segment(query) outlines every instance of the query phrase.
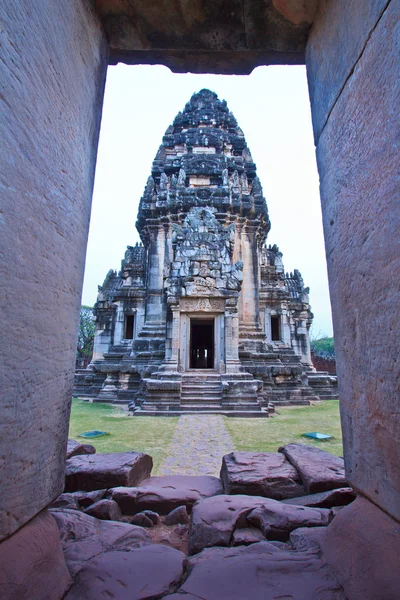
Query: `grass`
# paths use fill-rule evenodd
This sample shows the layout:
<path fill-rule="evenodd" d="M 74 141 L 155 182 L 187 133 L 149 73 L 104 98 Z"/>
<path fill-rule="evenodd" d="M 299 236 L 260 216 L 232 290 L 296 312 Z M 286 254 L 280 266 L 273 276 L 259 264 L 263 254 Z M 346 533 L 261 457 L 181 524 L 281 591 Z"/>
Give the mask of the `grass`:
<path fill-rule="evenodd" d="M 237 449 L 243 451 L 277 451 L 278 447 L 293 442 L 316 446 L 338 456 L 343 456 L 342 439 L 339 412 L 339 400 L 329 400 L 307 407 L 285 407 L 279 408 L 277 413 L 269 419 L 245 419 L 225 418 L 225 424 Z M 331 440 L 320 441 L 303 437 L 303 433 L 316 431 L 334 436 Z"/>
<path fill-rule="evenodd" d="M 87 402 L 73 398 L 71 414 L 69 437 L 85 443 L 92 443 L 100 453 L 108 453 L 128 451 L 140 451 L 148 453 L 153 457 L 154 465 L 152 473 L 156 475 L 161 464 L 168 452 L 176 426 L 178 418 L 146 417 L 129 417 L 122 409 L 107 404 Z M 96 429 L 108 432 L 110 435 L 90 440 L 77 437 L 83 432 Z"/>

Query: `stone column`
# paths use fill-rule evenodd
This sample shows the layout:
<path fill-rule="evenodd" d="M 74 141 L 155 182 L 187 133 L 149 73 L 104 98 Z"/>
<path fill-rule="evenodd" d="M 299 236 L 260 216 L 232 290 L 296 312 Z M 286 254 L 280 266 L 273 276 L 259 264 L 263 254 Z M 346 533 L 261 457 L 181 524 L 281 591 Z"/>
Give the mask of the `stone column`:
<path fill-rule="evenodd" d="M 107 47 L 102 27 L 92 4 L 82 0 L 67 2 L 63 0 L 15 0 L 1 5 L 0 14 L 3 42 L 1 46 L 0 77 L 2 84 L 2 109 L 0 113 L 0 136 L 3 151 L 0 168 L 1 192 L 0 237 L 0 310 L 2 317 L 1 343 L 6 350 L 0 365 L 0 379 L 2 383 L 0 453 L 0 481 L 1 497 L 0 520 L 0 561 L 6 581 L 0 589 L 1 598 L 62 598 L 68 571 L 54 570 L 52 560 L 60 550 L 59 536 L 54 534 L 54 524 L 48 516 L 49 531 L 37 515 L 63 491 L 66 448 L 76 349 L 76 343 L 95 166 L 107 63 Z"/>
<path fill-rule="evenodd" d="M 289 318 L 290 318 L 287 310 L 283 309 L 281 313 L 281 337 L 283 342 L 287 345 L 291 347 L 291 335 Z"/>
<path fill-rule="evenodd" d="M 399 134 L 400 2 L 390 1 L 338 3 L 320 0 L 307 46 L 306 59 L 318 166 L 328 271 L 333 318 L 346 472 L 348 483 L 396 519 L 400 520 L 400 481 L 399 340 L 399 279 L 400 181 L 398 176 Z M 352 564 L 357 564 L 357 558 L 352 556 Z"/>
<path fill-rule="evenodd" d="M 124 333 L 125 319 L 124 306 L 119 302 L 117 303 L 116 318 L 114 330 L 114 345 L 118 345 L 124 337 L 125 331 Z"/>
<path fill-rule="evenodd" d="M 237 299 L 229 299 L 226 301 L 225 320 L 225 342 L 226 364 L 226 372 L 238 372 L 240 365 L 238 350 L 239 338 L 239 324 L 237 303 Z"/>
<path fill-rule="evenodd" d="M 171 359 L 170 364 L 173 370 L 178 370 L 179 359 L 180 339 L 180 311 L 179 306 L 171 306 L 172 316 L 172 346 Z"/>
<path fill-rule="evenodd" d="M 163 277 L 165 254 L 165 230 L 163 225 L 160 224 L 149 227 L 150 241 L 148 271 L 148 282 L 147 287 L 148 293 L 146 307 L 146 322 L 163 322 L 163 308 L 162 304 L 163 292 Z"/>

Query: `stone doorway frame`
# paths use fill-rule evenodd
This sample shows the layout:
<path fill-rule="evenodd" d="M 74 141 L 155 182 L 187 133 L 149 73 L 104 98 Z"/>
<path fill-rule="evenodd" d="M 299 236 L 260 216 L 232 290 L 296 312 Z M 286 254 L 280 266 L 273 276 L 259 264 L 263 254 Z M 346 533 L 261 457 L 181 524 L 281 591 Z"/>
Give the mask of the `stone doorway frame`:
<path fill-rule="evenodd" d="M 4 142 L 0 223 L 2 235 L 1 261 L 4 360 L 1 364 L 3 386 L 2 452 L 8 458 L 1 470 L 3 489 L 0 540 L 6 540 L 38 514 L 63 490 L 66 444 L 75 358 L 75 346 L 99 132 L 107 65 L 113 61 L 102 21 L 92 2 L 49 0 L 34 4 L 17 0 L 1 7 L 5 41 L 0 67 L 5 98 L 0 120 Z M 175 38 L 171 29 L 171 45 L 159 51 L 128 48 L 120 56 L 127 62 L 173 64 L 182 71 L 201 71 L 205 56 L 214 65 L 214 72 L 244 73 L 247 65 L 284 64 L 289 60 L 306 63 L 321 191 L 321 200 L 336 346 L 346 471 L 349 483 L 379 508 L 400 521 L 399 443 L 400 419 L 397 404 L 399 395 L 398 364 L 398 233 L 399 222 L 396 136 L 399 116 L 393 109 L 398 97 L 398 59 L 400 5 L 394 1 L 339 3 L 322 0 L 310 8 L 309 29 L 300 32 L 305 40 L 294 60 L 292 51 L 280 55 L 261 22 L 252 48 L 222 50 L 214 46 L 200 52 L 193 31 Z M 296 13 L 302 2 L 273 2 L 285 9 L 280 18 L 295 30 L 304 19 Z M 190 49 L 173 47 L 185 38 L 195 42 Z M 15 431 L 29 429 L 29 436 L 16 438 Z M 266 42 L 260 53 L 257 42 Z"/>

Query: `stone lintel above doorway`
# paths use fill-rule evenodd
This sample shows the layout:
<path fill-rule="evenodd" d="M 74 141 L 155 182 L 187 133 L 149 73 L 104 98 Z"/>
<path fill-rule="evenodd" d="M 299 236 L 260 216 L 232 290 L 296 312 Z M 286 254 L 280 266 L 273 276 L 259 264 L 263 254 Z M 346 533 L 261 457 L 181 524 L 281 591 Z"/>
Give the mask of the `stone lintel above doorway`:
<path fill-rule="evenodd" d="M 204 312 L 208 313 L 225 312 L 225 299 L 223 298 L 192 297 L 192 298 L 186 297 L 188 298 L 181 298 L 180 303 L 180 311 L 182 312 L 193 313 Z"/>

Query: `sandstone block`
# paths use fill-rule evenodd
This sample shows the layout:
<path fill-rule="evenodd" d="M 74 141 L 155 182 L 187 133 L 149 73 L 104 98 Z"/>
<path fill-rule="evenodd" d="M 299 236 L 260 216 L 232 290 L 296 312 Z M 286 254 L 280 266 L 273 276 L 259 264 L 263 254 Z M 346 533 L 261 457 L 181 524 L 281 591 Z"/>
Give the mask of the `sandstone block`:
<path fill-rule="evenodd" d="M 301 507 L 288 505 L 272 499 L 239 495 L 228 496 L 222 495 L 200 501 L 193 507 L 192 519 L 189 532 L 189 550 L 190 554 L 198 553 L 205 548 L 216 546 L 231 546 L 235 530 L 248 527 L 257 527 L 266 538 L 273 540 L 286 541 L 291 531 L 299 527 L 316 527 L 328 525 L 331 518 L 330 511 L 326 509 Z"/>
<path fill-rule="evenodd" d="M 265 540 L 265 537 L 259 529 L 252 527 L 236 529 L 233 533 L 231 544 L 233 546 L 249 545 L 255 543 Z"/>
<path fill-rule="evenodd" d="M 69 492 L 82 491 L 90 491 L 119 486 L 131 486 L 136 485 L 149 476 L 152 468 L 152 458 L 148 455 L 143 453 L 129 452 L 124 453 L 102 454 L 97 454 L 89 456 L 76 456 L 68 460 L 66 466 L 66 480 L 65 491 Z"/>
<path fill-rule="evenodd" d="M 233 548 L 210 548 L 189 559 L 188 577 L 174 595 L 166 596 L 165 600 L 197 600 L 201 598 L 209 600 L 284 600 L 288 599 L 299 600 L 323 599 L 328 600 L 346 600 L 342 589 L 329 567 L 320 555 L 317 549 L 297 553 L 280 550 L 267 542 L 260 542 L 255 544 Z"/>
<path fill-rule="evenodd" d="M 300 506 L 316 507 L 323 508 L 341 507 L 350 504 L 356 498 L 356 494 L 352 488 L 346 487 L 319 493 L 283 500 L 282 503 Z"/>
<path fill-rule="evenodd" d="M 136 525 L 142 527 L 150 528 L 154 526 L 154 523 L 152 519 L 144 512 L 140 512 L 133 516 L 130 520 L 131 524 Z"/>
<path fill-rule="evenodd" d="M 78 455 L 90 455 L 96 453 L 96 449 L 93 445 L 87 444 L 83 444 L 73 439 L 69 439 L 67 445 L 67 459 L 71 458 Z"/>
<path fill-rule="evenodd" d="M 64 557 L 70 573 L 73 577 L 78 573 L 84 563 L 103 553 L 114 550 L 127 551 L 151 543 L 151 539 L 143 528 L 125 523 L 100 520 L 79 511 L 71 510 L 52 509 L 50 513 L 56 522 L 59 530 Z"/>
<path fill-rule="evenodd" d="M 118 505 L 115 501 L 112 500 L 102 499 L 90 505 L 84 512 L 89 515 L 99 519 L 106 520 L 118 521 L 122 518 L 122 514 Z"/>
<path fill-rule="evenodd" d="M 186 557 L 183 553 L 163 545 L 150 545 L 128 552 L 115 551 L 107 552 L 85 564 L 76 578 L 72 588 L 66 597 L 66 600 L 99 600 L 99 598 L 115 598 L 119 600 L 149 600 L 155 598 L 159 598 L 173 590 L 182 578 Z"/>
<path fill-rule="evenodd" d="M 263 453 L 241 452 L 233 452 L 223 457 L 221 472 L 221 478 L 226 494 L 242 494 L 262 496 L 278 500 L 300 496 L 305 493 L 300 481 L 299 474 L 282 453 Z"/>
<path fill-rule="evenodd" d="M 0 599 L 5 600 L 31 600 L 36 599 L 51 600 L 55 598 L 61 598 L 71 584 L 71 579 L 62 552 L 58 530 L 56 525 L 47 511 L 43 511 L 9 538 L 0 543 Z"/>
<path fill-rule="evenodd" d="M 343 459 L 313 446 L 309 446 L 300 444 L 290 444 L 279 448 L 279 452 L 283 453 L 289 461 L 298 471 L 307 494 L 311 494 L 337 488 L 347 487 L 347 483 L 345 478 L 344 463 Z"/>
<path fill-rule="evenodd" d="M 248 522 L 260 529 L 265 537 L 270 540 L 287 541 L 291 532 L 296 529 L 302 527 L 319 527 L 328 525 L 331 517 L 328 509 L 313 508 L 296 506 L 280 503 L 277 505 L 274 501 L 274 504 L 267 503 L 254 509 L 247 517 Z"/>
<path fill-rule="evenodd" d="M 185 524 L 189 522 L 189 517 L 187 511 L 186 506 L 180 506 L 175 509 L 171 511 L 168 515 L 165 516 L 164 521 L 164 525 L 170 526 L 180 524 Z"/>
<path fill-rule="evenodd" d="M 201 499 L 214 496 L 223 492 L 221 483 L 218 478 L 209 476 L 173 476 L 153 477 L 143 480 L 139 487 L 119 487 L 109 490 L 111 496 L 119 505 L 124 514 L 132 515 L 147 509 L 155 510 L 158 514 L 165 515 L 180 506 L 186 506 L 189 511 L 195 502 Z"/>
<path fill-rule="evenodd" d="M 192 554 L 199 552 L 207 547 L 220 546 L 230 546 L 232 535 L 235 529 L 248 526 L 247 516 L 252 510 L 266 502 L 266 498 L 242 495 L 220 495 L 212 498 L 205 499 L 195 504 L 193 508 L 191 525 L 189 531 L 189 553 Z M 271 502 L 278 502 L 271 499 Z"/>

